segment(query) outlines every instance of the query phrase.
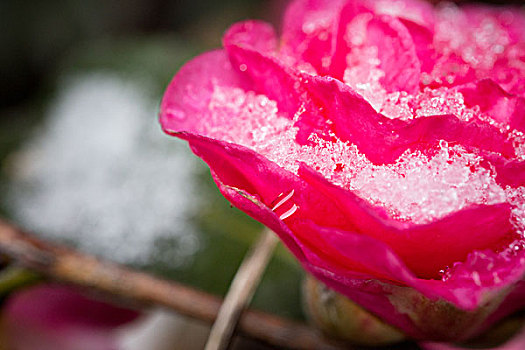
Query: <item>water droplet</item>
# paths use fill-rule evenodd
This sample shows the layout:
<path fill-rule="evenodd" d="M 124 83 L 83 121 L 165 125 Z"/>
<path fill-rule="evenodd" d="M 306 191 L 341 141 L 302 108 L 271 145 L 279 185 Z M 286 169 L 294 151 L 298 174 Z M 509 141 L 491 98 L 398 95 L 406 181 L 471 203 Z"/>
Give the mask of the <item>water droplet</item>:
<path fill-rule="evenodd" d="M 245 64 L 240 64 L 239 69 L 240 71 L 245 72 L 247 69 L 247 65 Z"/>

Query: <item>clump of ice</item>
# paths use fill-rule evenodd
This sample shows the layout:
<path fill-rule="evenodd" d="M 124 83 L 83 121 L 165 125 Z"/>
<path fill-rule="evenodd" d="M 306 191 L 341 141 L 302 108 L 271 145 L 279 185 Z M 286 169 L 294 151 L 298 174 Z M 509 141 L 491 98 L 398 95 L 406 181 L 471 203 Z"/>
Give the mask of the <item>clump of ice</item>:
<path fill-rule="evenodd" d="M 500 21 L 497 20 L 495 16 L 485 16 L 473 23 L 473 15 L 461 10 L 454 4 L 444 4 L 436 13 L 436 20 L 434 44 L 438 52 L 446 56 L 455 55 L 461 57 L 464 62 L 484 75 L 492 69 L 497 60 L 506 54 L 505 52 L 511 43 L 508 31 L 504 28 L 500 22 L 503 16 L 499 16 Z M 442 67 L 437 65 L 433 73 L 442 74 L 445 72 L 441 69 L 450 69 L 451 67 Z"/>
<path fill-rule="evenodd" d="M 197 168 L 196 162 L 183 144 L 163 135 L 156 120 L 157 108 L 156 101 L 147 94 L 147 86 L 105 74 L 94 74 L 75 78 L 64 86 L 50 109 L 45 123 L 36 136 L 15 158 L 8 198 L 12 213 L 21 225 L 46 237 L 73 242 L 85 250 L 124 263 L 142 262 L 155 252 L 155 243 L 159 238 L 168 237 L 175 238 L 178 244 L 171 263 L 184 262 L 198 249 L 199 241 L 190 219 L 198 210 L 199 198 L 194 179 Z"/>
<path fill-rule="evenodd" d="M 288 126 L 289 120 L 286 118 L 278 116 L 278 110 L 276 102 L 263 95 L 258 95 L 253 92 L 247 92 L 238 88 L 224 88 L 216 86 L 214 89 L 213 95 L 209 105 L 210 114 L 203 122 L 207 130 L 217 138 L 228 141 L 243 144 L 252 144 L 261 147 L 261 143 L 270 142 Z M 228 126 L 230 126 L 236 130 L 244 131 L 232 133 Z"/>
<path fill-rule="evenodd" d="M 506 187 L 506 193 L 509 203 L 513 206 L 512 213 L 512 218 L 514 226 L 517 228 L 518 233 L 525 237 L 525 187 L 520 187 L 516 188 Z"/>
<path fill-rule="evenodd" d="M 482 158 L 478 155 L 467 151 L 459 145 L 450 146 L 443 140 L 437 145 L 434 154 L 424 154 L 407 150 L 394 164 L 376 165 L 369 161 L 354 144 L 337 140 L 336 135 L 331 135 L 335 141 L 328 141 L 312 133 L 309 145 L 298 145 L 295 140 L 297 132 L 294 122 L 279 113 L 275 101 L 271 101 L 267 97 L 238 89 L 217 86 L 210 102 L 210 111 L 218 118 L 228 117 L 228 127 L 209 128 L 209 135 L 247 146 L 293 173 L 297 173 L 300 161 L 306 163 L 332 182 L 346 189 L 354 191 L 371 203 L 386 208 L 393 217 L 417 223 L 426 223 L 475 204 L 494 204 L 508 202 L 513 205 L 514 222 L 522 223 L 525 217 L 523 202 L 523 188 L 511 191 L 498 185 L 495 179 L 496 173 L 481 166 Z M 453 108 L 444 103 L 443 108 Z"/>
<path fill-rule="evenodd" d="M 334 183 L 353 191 L 373 204 L 385 207 L 393 217 L 417 223 L 425 223 L 466 207 L 472 204 L 494 204 L 506 201 L 505 191 L 496 183 L 492 174 L 486 169 L 479 166 L 480 158 L 467 152 L 459 146 L 449 148 L 445 141 L 441 142 L 441 148 L 433 157 L 416 152 L 406 151 L 394 164 L 384 165 L 375 165 L 359 152 L 356 146 L 338 141 L 332 142 L 313 137 L 314 146 L 302 146 L 299 151 L 301 160 L 313 167 Z"/>

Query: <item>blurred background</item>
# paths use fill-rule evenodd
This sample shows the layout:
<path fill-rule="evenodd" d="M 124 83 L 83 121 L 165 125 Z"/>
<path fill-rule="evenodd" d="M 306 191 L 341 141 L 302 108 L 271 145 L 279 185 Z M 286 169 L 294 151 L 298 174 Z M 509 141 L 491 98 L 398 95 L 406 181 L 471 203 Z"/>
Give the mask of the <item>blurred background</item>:
<path fill-rule="evenodd" d="M 89 0 L 1 0 L 0 5 L 0 77 L 0 215 L 45 239 L 68 244 L 84 251 L 166 278 L 173 279 L 217 295 L 224 295 L 242 258 L 262 227 L 230 206 L 218 192 L 202 162 L 192 155 L 185 143 L 163 134 L 156 119 L 162 92 L 181 65 L 195 55 L 220 46 L 221 36 L 228 26 L 241 19 L 258 18 L 279 24 L 284 2 L 233 0 L 218 1 L 204 0 Z M 299 292 L 302 273 L 295 260 L 280 246 L 271 263 L 252 305 L 257 308 L 293 319 L 302 319 Z M 208 330 L 206 326 L 181 320 L 167 313 L 154 311 L 138 320 L 144 325 L 133 330 L 134 337 L 122 336 L 124 349 L 140 349 L 153 340 L 159 348 L 201 349 Z M 3 309 L 18 310 L 14 304 Z M 18 318 L 7 315 L 3 319 L 14 320 Z"/>
<path fill-rule="evenodd" d="M 240 0 L 91 0 L 1 0 L 0 5 L 0 183 L 0 215 L 47 240 L 65 243 L 90 253 L 166 278 L 172 279 L 217 295 L 224 295 L 242 258 L 262 227 L 227 203 L 218 192 L 202 162 L 192 155 L 185 143 L 162 134 L 157 121 L 158 107 L 165 87 L 182 64 L 197 54 L 220 46 L 221 34 L 234 22 L 250 18 L 261 19 L 271 22 L 278 28 L 286 1 Z M 160 311 L 150 311 L 120 334 L 118 342 L 123 349 L 201 349 L 208 331 L 207 326 Z M 273 258 L 252 303 L 253 307 L 291 319 L 302 320 L 300 290 L 303 271 L 281 245 Z M 24 312 L 28 300 L 40 300 L 34 297 L 22 296 L 16 302 L 2 295 L 2 300 L 8 304 L 1 310 L 0 340 L 18 335 L 23 338 L 30 334 L 18 316 L 39 309 L 34 305 Z M 46 301 L 68 292 L 36 291 Z M 255 348 L 256 344 L 244 343 L 245 348 Z M 67 307 L 76 308 L 72 301 Z"/>

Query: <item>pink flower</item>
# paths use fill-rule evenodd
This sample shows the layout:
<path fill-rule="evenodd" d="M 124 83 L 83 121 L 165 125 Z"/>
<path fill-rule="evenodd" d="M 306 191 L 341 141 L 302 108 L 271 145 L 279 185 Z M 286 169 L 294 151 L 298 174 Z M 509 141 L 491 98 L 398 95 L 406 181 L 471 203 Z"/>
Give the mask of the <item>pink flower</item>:
<path fill-rule="evenodd" d="M 138 312 L 120 307 L 110 305 L 103 302 L 87 298 L 74 288 L 51 284 L 32 287 L 16 293 L 8 299 L 2 311 L 1 343 L 6 349 L 27 350 L 114 350 L 118 349 L 116 329 L 134 320 L 139 316 Z"/>
<path fill-rule="evenodd" d="M 280 39 L 269 24 L 256 21 L 239 22 L 229 29 L 223 39 L 224 48 L 198 56 L 179 71 L 167 89 L 161 106 L 160 121 L 165 132 L 188 141 L 193 151 L 207 163 L 220 190 L 231 203 L 274 230 L 310 273 L 416 339 L 461 340 L 472 336 L 525 305 L 525 141 L 525 14 L 517 8 L 505 8 L 438 6 L 415 0 L 392 1 L 295 0 L 286 12 Z"/>

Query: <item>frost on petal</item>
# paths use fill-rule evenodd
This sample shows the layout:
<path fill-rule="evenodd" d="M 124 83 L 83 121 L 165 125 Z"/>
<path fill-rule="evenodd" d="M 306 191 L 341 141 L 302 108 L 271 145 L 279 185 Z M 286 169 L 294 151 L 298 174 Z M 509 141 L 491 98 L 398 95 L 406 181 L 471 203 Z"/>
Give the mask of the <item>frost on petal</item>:
<path fill-rule="evenodd" d="M 493 24 L 493 23 L 502 28 L 508 38 L 509 43 L 513 44 L 525 41 L 525 10 L 522 8 L 514 6 L 499 7 L 481 6 L 467 6 L 462 6 L 461 10 L 470 21 L 475 25 L 479 23 L 485 24 Z"/>
<path fill-rule="evenodd" d="M 365 66 L 377 61 L 377 66 L 383 75 L 379 80 L 386 91 L 405 91 L 414 92 L 419 84 L 421 66 L 412 35 L 400 19 L 385 14 L 379 15 L 374 13 L 361 2 L 350 1 L 342 8 L 338 20 L 334 51 L 330 64 L 330 76 L 343 80 L 347 70 L 359 65 Z M 363 50 L 373 50 L 377 53 L 376 57 L 367 58 L 359 53 Z M 364 80 L 360 84 L 368 83 Z"/>
<path fill-rule="evenodd" d="M 368 39 L 370 45 L 377 47 L 378 51 L 378 58 L 380 62 L 380 68 L 386 75 L 380 80 L 387 92 L 396 91 L 402 91 L 413 92 L 418 88 L 421 69 L 421 65 L 417 56 L 416 49 L 412 37 L 406 27 L 396 18 L 385 15 L 373 18 L 368 25 Z"/>
<path fill-rule="evenodd" d="M 281 54 L 295 66 L 298 68 L 308 69 L 308 66 L 312 67 L 316 73 L 323 74 L 326 72 L 329 62 L 332 49 L 333 34 L 338 15 L 338 10 L 345 1 L 343 0 L 295 0 L 288 8 L 285 14 L 281 42 Z"/>
<path fill-rule="evenodd" d="M 228 119 L 215 120 L 210 117 L 209 105 L 214 91 L 218 86 L 244 88 L 247 83 L 234 69 L 223 51 L 214 51 L 204 54 L 187 63 L 176 75 L 166 91 L 161 104 L 160 117 L 160 122 L 164 131 L 171 133 L 182 131 L 190 131 L 205 135 L 211 134 L 217 126 L 227 129 L 229 123 Z"/>
<path fill-rule="evenodd" d="M 513 145 L 495 126 L 475 121 L 465 122 L 452 115 L 439 115 L 405 121 L 387 118 L 376 112 L 370 104 L 347 86 L 336 80 L 311 76 L 305 88 L 324 106 L 324 111 L 333 123 L 333 130 L 340 139 L 354 143 L 373 163 L 390 163 L 394 161 L 406 150 L 426 149 L 440 140 L 460 144 L 468 148 L 477 148 L 500 153 L 511 158 L 515 152 Z"/>
<path fill-rule="evenodd" d="M 384 242 L 393 250 L 416 275 L 423 277 L 437 277 L 440 270 L 450 266 L 455 262 L 464 260 L 468 253 L 476 249 L 492 248 L 509 242 L 513 235 L 513 230 L 510 220 L 510 209 L 507 204 L 488 206 L 476 206 L 459 211 L 444 218 L 425 225 L 417 225 L 402 223 L 386 218 L 382 218 L 368 205 L 360 200 L 352 193 L 330 184 L 320 177 L 315 175 L 307 167 L 302 167 L 300 173 L 302 178 L 316 188 L 327 197 L 333 200 L 347 216 L 349 220 L 347 228 L 354 224 L 354 229 L 361 233 Z"/>
<path fill-rule="evenodd" d="M 283 214 L 294 205 L 298 208 L 292 216 L 285 219 L 293 231 L 293 221 L 302 218 L 310 218 L 320 225 L 333 226 L 343 225 L 346 218 L 331 201 L 327 201 L 324 196 L 292 173 L 282 168 L 273 162 L 245 147 L 187 133 L 179 133 L 178 137 L 188 140 L 193 151 L 209 165 L 213 172 L 216 179 L 220 181 L 222 185 L 237 188 L 255 198 L 279 215 Z M 286 202 L 281 205 L 276 205 L 283 196 L 293 192 Z"/>
<path fill-rule="evenodd" d="M 480 79 L 490 78 L 502 85 L 505 90 L 512 93 L 523 93 L 523 88 L 520 83 L 525 72 L 522 59 L 524 50 L 523 45 L 523 24 L 525 17 L 522 10 L 510 7 L 505 7 L 500 9 L 477 6 L 461 8 L 451 4 L 437 8 L 434 42 L 439 57 L 433 71 L 427 78 L 436 84 L 451 86 L 461 84 Z"/>
<path fill-rule="evenodd" d="M 224 45 L 231 61 L 234 66 L 241 67 L 240 72 L 241 77 L 250 82 L 251 90 L 265 95 L 278 103 L 279 110 L 287 114 L 291 120 L 302 102 L 301 97 L 301 92 L 298 88 L 297 83 L 297 78 L 292 70 L 276 58 L 260 52 L 247 41 L 237 41 L 241 35 L 238 27 L 233 27 L 227 33 L 224 39 Z M 253 27 L 240 26 L 248 31 L 245 35 L 252 35 L 249 30 L 253 30 Z M 233 30 L 236 34 L 229 34 Z"/>
<path fill-rule="evenodd" d="M 431 4 L 426 1 L 420 0 L 398 0 L 394 1 L 388 0 L 368 0 L 375 12 L 379 14 L 385 14 L 414 22 L 424 26 L 430 29 L 433 27 L 435 19 L 434 10 Z"/>
<path fill-rule="evenodd" d="M 459 91 L 463 94 L 465 103 L 468 107 L 478 106 L 483 113 L 485 113 L 501 126 L 507 126 L 512 130 L 525 131 L 525 98 L 511 94 L 504 90 L 491 79 L 484 79 L 458 88 Z"/>
<path fill-rule="evenodd" d="M 436 57 L 435 51 L 433 45 L 433 32 L 429 29 L 422 25 L 407 19 L 400 19 L 401 23 L 403 24 L 410 34 L 412 38 L 413 43 L 415 47 L 416 54 L 419 60 L 420 64 L 421 72 L 428 73 L 432 71 Z"/>
<path fill-rule="evenodd" d="M 275 52 L 277 48 L 277 38 L 274 29 L 270 24 L 261 21 L 250 20 L 241 22 L 235 24 L 228 29 L 223 38 L 224 45 L 227 46 L 233 43 L 242 47 L 248 47 L 264 54 L 271 54 Z"/>

